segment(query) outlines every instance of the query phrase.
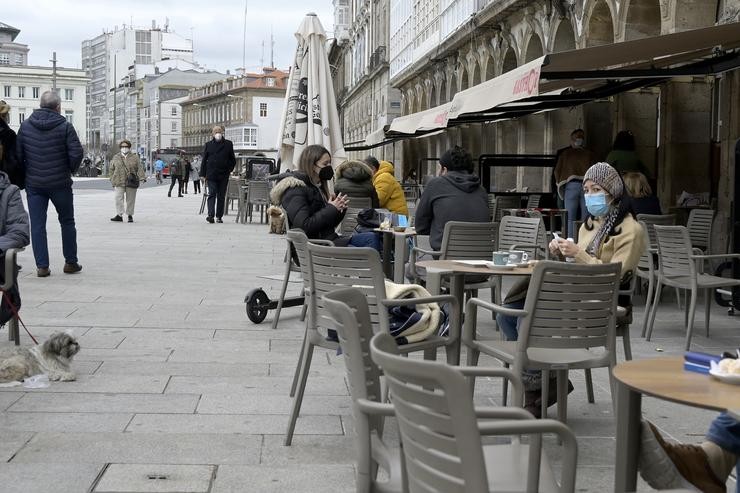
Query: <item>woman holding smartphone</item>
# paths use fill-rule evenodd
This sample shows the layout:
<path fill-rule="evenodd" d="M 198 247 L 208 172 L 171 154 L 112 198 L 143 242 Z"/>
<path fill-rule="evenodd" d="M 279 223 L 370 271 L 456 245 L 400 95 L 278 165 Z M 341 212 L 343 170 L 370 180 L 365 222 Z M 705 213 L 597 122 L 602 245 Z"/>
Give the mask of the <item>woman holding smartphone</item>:
<path fill-rule="evenodd" d="M 336 233 L 336 229 L 344 217 L 349 204 L 348 196 L 341 194 L 333 195 L 328 183 L 334 178 L 334 171 L 331 165 L 331 156 L 328 150 L 320 145 L 309 145 L 301 154 L 297 171 L 287 175 L 276 184 L 270 194 L 272 202 L 281 204 L 287 215 L 289 227 L 303 230 L 309 239 L 323 239 L 333 241 L 336 246 L 372 247 L 379 250 L 381 243 L 376 233 L 356 233 L 351 236 L 341 236 Z"/>

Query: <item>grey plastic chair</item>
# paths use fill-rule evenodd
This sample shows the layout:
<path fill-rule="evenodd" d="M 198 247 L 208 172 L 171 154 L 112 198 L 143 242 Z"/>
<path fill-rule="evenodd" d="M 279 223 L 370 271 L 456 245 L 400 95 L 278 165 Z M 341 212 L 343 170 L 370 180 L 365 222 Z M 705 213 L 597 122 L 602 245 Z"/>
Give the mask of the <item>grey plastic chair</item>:
<path fill-rule="evenodd" d="M 286 233 L 287 248 L 285 256 L 285 272 L 282 285 L 281 290 L 272 324 L 272 330 L 277 329 L 282 308 L 290 278 L 291 272 L 301 272 L 303 287 L 302 293 L 305 297 L 308 287 L 308 276 L 311 274 L 306 271 L 307 267 L 307 257 L 306 246 L 309 242 L 329 246 L 333 246 L 332 242 L 328 240 L 309 240 L 303 231 L 299 229 L 289 229 Z M 304 301 L 301 317 L 304 321 L 308 303 Z M 295 258 L 291 252 L 295 251 Z M 297 258 L 298 263 L 294 262 Z"/>
<path fill-rule="evenodd" d="M 648 281 L 647 291 L 645 296 L 646 300 L 643 318 L 641 337 L 645 337 L 647 329 L 649 315 L 652 303 L 657 302 L 654 298 L 656 279 L 657 281 L 657 272 L 654 259 L 657 252 L 657 244 L 654 227 L 656 224 L 661 225 L 675 225 L 676 215 L 660 215 L 638 214 L 637 218 L 647 236 L 646 249 L 642 254 L 638 262 L 637 267 L 634 272 L 637 277 Z M 677 288 L 677 299 L 679 299 Z"/>
<path fill-rule="evenodd" d="M 486 492 L 539 491 L 573 492 L 575 487 L 577 452 L 576 436 L 562 423 L 552 420 L 536 420 L 521 408 L 478 407 L 473 405 L 473 397 L 464 377 L 473 375 L 503 377 L 519 388 L 521 384 L 518 375 L 504 369 L 452 367 L 446 364 L 404 358 L 399 355 L 393 338 L 386 334 L 378 334 L 371 341 L 371 356 L 384 372 L 398 420 L 410 492 L 478 493 Z M 563 441 L 561 485 L 555 481 L 547 457 L 543 457 L 541 434 L 554 433 Z M 512 436 L 512 444 L 483 445 L 481 436 L 501 436 Z M 529 435 L 529 444 L 522 443 L 518 435 Z"/>
<path fill-rule="evenodd" d="M 711 254 L 711 244 L 712 228 L 714 216 L 714 210 L 701 208 L 690 210 L 686 228 L 688 229 L 692 247 L 701 250 L 703 254 Z"/>
<path fill-rule="evenodd" d="M 266 221 L 266 208 L 270 205 L 269 190 L 269 182 L 265 180 L 250 180 L 248 183 L 244 216 L 245 218 L 245 223 L 247 214 L 251 223 L 252 221 L 254 207 L 258 207 L 260 211 L 260 223 L 263 223 L 263 217 Z"/>
<path fill-rule="evenodd" d="M 500 222 L 503 217 L 508 214 L 508 209 L 517 209 L 521 208 L 521 200 L 520 196 L 501 196 L 489 195 L 489 206 L 492 222 Z"/>
<path fill-rule="evenodd" d="M 445 347 L 448 363 L 458 364 L 460 355 L 459 338 L 460 328 L 457 324 L 460 312 L 459 304 L 454 296 L 447 295 L 397 300 L 385 300 L 385 280 L 379 255 L 377 251 L 371 248 L 328 247 L 309 243 L 307 248 L 309 272 L 308 308 L 306 324 L 306 331 L 297 370 L 298 378 L 294 380 L 295 393 L 285 443 L 290 446 L 296 422 L 300 409 L 312 358 L 314 347 L 337 348 L 336 343 L 328 342 L 320 330 L 333 327 L 333 322 L 325 310 L 323 295 L 342 288 L 353 287 L 361 290 L 366 297 L 375 332 L 389 332 L 388 308 L 392 306 L 411 306 L 422 303 L 449 303 L 451 308 L 451 321 L 448 336 L 444 337 L 434 334 L 421 341 L 402 345 L 400 350 L 405 353 L 423 351 L 426 359 L 435 359 L 438 348 Z"/>
<path fill-rule="evenodd" d="M 531 209 L 538 208 L 541 200 L 541 195 L 539 194 L 530 194 L 528 197 L 527 204 L 527 208 Z"/>
<path fill-rule="evenodd" d="M 685 350 L 690 350 L 698 293 L 700 289 L 704 290 L 705 300 L 705 336 L 709 337 L 709 325 L 711 309 L 712 294 L 715 289 L 736 286 L 740 286 L 740 280 L 721 277 L 703 273 L 703 261 L 707 260 L 725 258 L 740 258 L 740 254 L 699 255 L 694 254 L 698 249 L 693 249 L 688 229 L 683 226 L 665 226 L 655 225 L 655 229 L 658 246 L 659 266 L 655 299 L 659 300 L 663 285 L 689 290 L 691 294 L 690 302 L 686 302 L 685 322 L 687 327 L 686 332 Z M 653 305 L 651 310 L 646 339 L 650 341 L 658 305 L 657 300 Z"/>
<path fill-rule="evenodd" d="M 228 215 L 229 211 L 233 209 L 233 205 L 236 200 L 238 206 L 242 191 L 241 187 L 243 186 L 245 180 L 230 177 L 228 182 L 225 200 L 225 204 L 224 213 Z"/>
<path fill-rule="evenodd" d="M 547 239 L 544 223 L 541 217 L 530 217 L 504 216 L 501 220 L 497 237 L 497 250 L 521 250 L 526 251 L 531 259 L 548 258 L 549 249 L 547 245 Z M 502 283 L 502 276 L 494 277 L 496 296 L 493 300 L 497 303 L 501 303 Z"/>
<path fill-rule="evenodd" d="M 208 196 L 208 190 L 207 181 L 203 184 L 202 189 L 202 197 L 201 204 L 199 210 L 199 215 L 204 213 L 204 212 L 206 208 Z"/>
<path fill-rule="evenodd" d="M 621 269 L 621 263 L 597 264 L 583 264 L 549 261 L 541 261 L 534 268 L 523 309 L 512 309 L 473 298 L 467 302 L 462 342 L 468 349 L 468 365 L 476 365 L 481 352 L 500 360 L 519 374 L 525 369 L 542 371 L 542 417 L 547 415 L 549 371 L 557 371 L 558 419 L 565 422 L 567 414 L 567 373 L 572 369 L 608 368 L 611 383 L 611 368 L 616 364 L 615 343 L 615 329 Z M 478 340 L 476 333 L 476 308 L 483 308 L 499 313 L 520 317 L 518 341 L 504 341 Z"/>
<path fill-rule="evenodd" d="M 440 260 L 491 260 L 495 249 L 498 223 L 479 223 L 450 221 L 445 224 L 440 251 L 429 250 L 416 246 L 412 248 L 409 258 L 409 272 L 415 276 L 414 281 L 419 282 L 419 273 L 416 267 L 416 262 L 419 254 L 424 254 Z M 491 300 L 496 296 L 497 281 L 493 277 L 481 280 L 480 276 L 472 276 L 466 278 L 464 290 L 476 296 L 479 289 L 491 288 Z"/>
<path fill-rule="evenodd" d="M 347 379 L 353 404 L 353 414 L 355 421 L 357 465 L 356 492 L 398 492 L 405 491 L 405 480 L 399 445 L 392 449 L 383 441 L 384 417 L 395 415 L 392 404 L 383 403 L 383 392 L 380 381 L 381 373 L 377 366 L 370 357 L 370 340 L 373 336 L 373 331 L 370 314 L 365 296 L 360 290 L 353 288 L 346 288 L 323 295 L 325 307 L 335 322 L 333 326 L 337 333 L 343 353 Z M 378 476 L 379 467 L 385 471 L 387 479 L 381 480 Z"/>
<path fill-rule="evenodd" d="M 17 253 L 24 250 L 24 248 L 9 248 L 4 253 L 4 283 L 0 287 L 0 302 L 5 303 L 4 294 L 8 290 L 12 289 L 15 283 L 15 274 L 17 263 Z M 19 345 L 20 341 L 19 324 L 17 316 L 14 315 L 8 322 L 9 341 L 15 342 L 15 345 Z"/>

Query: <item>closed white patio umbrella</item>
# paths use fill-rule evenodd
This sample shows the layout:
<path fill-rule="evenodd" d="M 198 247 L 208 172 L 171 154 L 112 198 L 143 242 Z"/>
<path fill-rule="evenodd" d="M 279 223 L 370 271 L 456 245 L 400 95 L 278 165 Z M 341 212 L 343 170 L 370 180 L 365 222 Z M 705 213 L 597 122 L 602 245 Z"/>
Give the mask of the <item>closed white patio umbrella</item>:
<path fill-rule="evenodd" d="M 326 34 L 317 15 L 309 12 L 304 19 L 295 34 L 298 42 L 294 64 L 291 69 L 281 125 L 279 149 L 283 169 L 296 169 L 301 152 L 309 145 L 317 144 L 322 145 L 329 150 L 332 156 L 332 165 L 336 166 L 346 159 L 341 134 L 341 130 L 327 52 Z"/>

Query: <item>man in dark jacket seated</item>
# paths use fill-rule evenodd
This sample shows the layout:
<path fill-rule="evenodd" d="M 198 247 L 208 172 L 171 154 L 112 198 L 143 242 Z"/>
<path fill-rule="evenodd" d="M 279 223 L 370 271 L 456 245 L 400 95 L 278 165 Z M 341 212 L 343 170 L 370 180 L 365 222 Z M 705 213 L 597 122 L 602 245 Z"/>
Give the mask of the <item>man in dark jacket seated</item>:
<path fill-rule="evenodd" d="M 435 250 L 440 250 L 445 225 L 448 221 L 489 222 L 489 212 L 487 194 L 481 185 L 479 177 L 473 174 L 474 169 L 472 157 L 468 152 L 457 145 L 443 154 L 440 159 L 441 171 L 439 176 L 431 180 L 425 188 L 418 204 L 415 217 L 415 228 L 418 235 L 430 235 L 430 245 Z"/>
<path fill-rule="evenodd" d="M 82 267 L 78 262 L 72 184 L 72 175 L 78 169 L 83 157 L 83 150 L 74 127 L 61 114 L 61 100 L 57 92 L 47 91 L 41 95 L 39 109 L 34 110 L 31 116 L 22 123 L 18 133 L 16 146 L 19 164 L 25 169 L 26 190 L 31 226 L 31 237 L 38 277 L 46 277 L 50 275 L 46 225 L 48 205 L 50 200 L 56 209 L 61 227 L 63 251 L 65 262 L 63 273 L 72 274 L 81 271 Z"/>
<path fill-rule="evenodd" d="M 480 178 L 473 173 L 474 167 L 471 155 L 463 148 L 456 146 L 444 153 L 440 159 L 441 170 L 439 176 L 431 180 L 424 189 L 417 208 L 414 225 L 418 235 L 429 235 L 429 243 L 433 250 L 440 251 L 445 225 L 449 221 L 478 222 L 486 222 L 490 221 L 487 194 L 480 183 Z M 418 277 L 425 277 L 425 269 L 416 266 L 416 273 L 410 272 L 407 265 L 406 276 L 411 279 Z"/>

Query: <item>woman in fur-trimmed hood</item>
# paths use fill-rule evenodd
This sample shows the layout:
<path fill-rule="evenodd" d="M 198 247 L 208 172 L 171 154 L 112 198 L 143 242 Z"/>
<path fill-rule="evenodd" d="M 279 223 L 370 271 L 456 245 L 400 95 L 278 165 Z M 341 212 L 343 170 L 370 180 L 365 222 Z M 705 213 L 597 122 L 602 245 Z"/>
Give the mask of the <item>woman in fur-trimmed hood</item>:
<path fill-rule="evenodd" d="M 297 171 L 286 175 L 272 189 L 270 197 L 273 204 L 282 206 L 286 214 L 289 228 L 301 229 L 309 239 L 323 239 L 333 241 L 336 246 L 370 246 L 379 250 L 380 242 L 375 233 L 357 233 L 350 236 L 340 236 L 335 232 L 344 217 L 349 203 L 347 196 L 341 193 L 335 195 L 331 192 L 330 183 L 334 176 L 334 171 L 331 166 L 331 155 L 327 149 L 319 145 L 309 145 L 301 154 Z"/>
<path fill-rule="evenodd" d="M 360 161 L 352 160 L 347 160 L 340 164 L 335 171 L 335 183 L 334 188 L 337 193 L 342 193 L 350 196 L 350 207 L 354 207 L 352 201 L 352 197 L 365 197 L 371 199 L 371 207 L 376 209 L 380 207 L 377 193 L 373 184 L 373 170 L 366 164 Z"/>

